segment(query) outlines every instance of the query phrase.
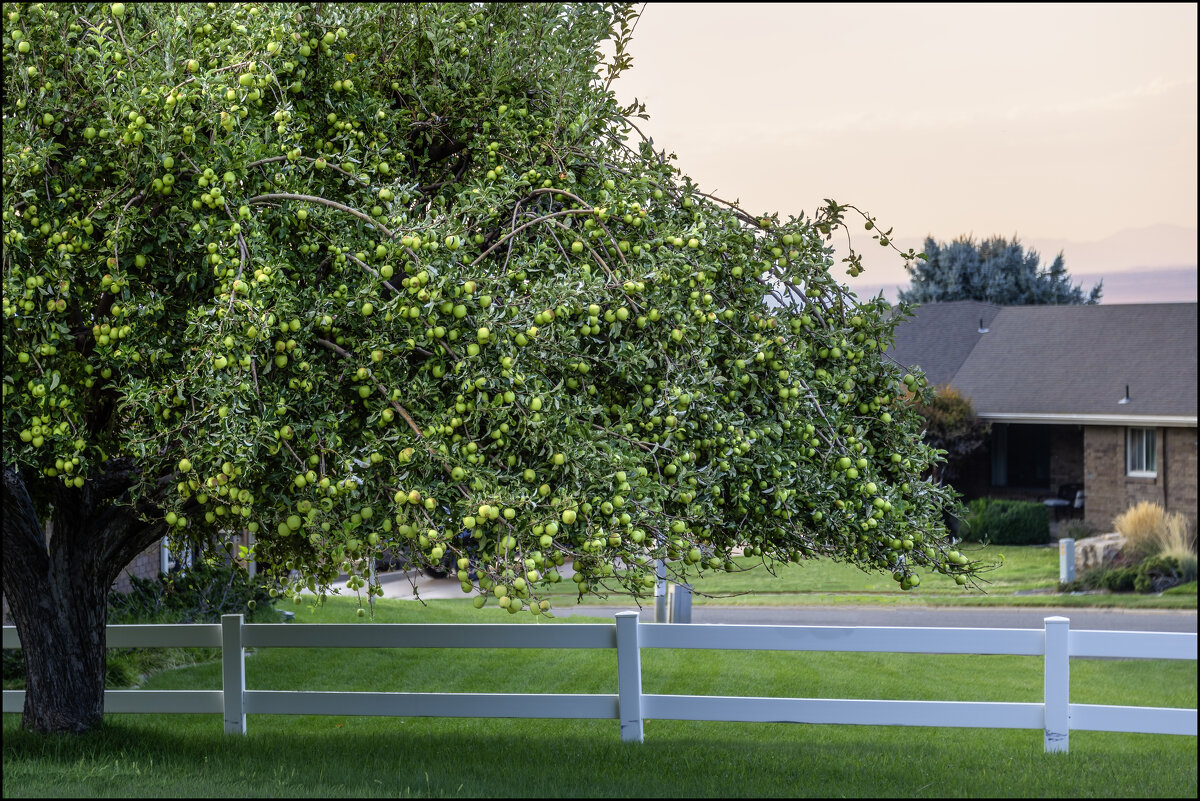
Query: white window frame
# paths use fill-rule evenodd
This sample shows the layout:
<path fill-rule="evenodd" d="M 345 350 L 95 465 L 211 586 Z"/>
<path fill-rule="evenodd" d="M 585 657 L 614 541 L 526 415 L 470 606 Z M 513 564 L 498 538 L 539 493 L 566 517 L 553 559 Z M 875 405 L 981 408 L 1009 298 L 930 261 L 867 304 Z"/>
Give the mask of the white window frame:
<path fill-rule="evenodd" d="M 1130 477 L 1149 478 L 1156 478 L 1158 474 L 1157 467 L 1157 443 L 1156 439 L 1157 429 L 1153 428 L 1128 427 L 1126 438 L 1126 475 Z"/>

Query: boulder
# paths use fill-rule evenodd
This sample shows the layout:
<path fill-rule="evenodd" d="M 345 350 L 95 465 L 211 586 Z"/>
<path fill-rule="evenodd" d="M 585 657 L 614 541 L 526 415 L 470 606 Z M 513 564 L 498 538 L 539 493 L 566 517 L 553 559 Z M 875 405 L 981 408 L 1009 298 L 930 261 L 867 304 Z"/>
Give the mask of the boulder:
<path fill-rule="evenodd" d="M 1114 532 L 1077 540 L 1075 544 L 1075 566 L 1077 575 L 1084 571 L 1110 563 L 1120 554 L 1126 541 L 1124 535 Z"/>

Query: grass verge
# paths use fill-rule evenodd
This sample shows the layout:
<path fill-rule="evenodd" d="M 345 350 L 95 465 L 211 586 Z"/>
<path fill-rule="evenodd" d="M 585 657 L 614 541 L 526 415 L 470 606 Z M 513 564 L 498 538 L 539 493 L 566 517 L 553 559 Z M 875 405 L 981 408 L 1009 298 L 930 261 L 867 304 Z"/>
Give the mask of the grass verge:
<path fill-rule="evenodd" d="M 984 546 L 966 543 L 962 551 L 972 558 L 994 563 L 998 566 L 982 574 L 979 588 L 959 588 L 943 576 L 927 575 L 919 588 L 903 593 L 888 573 L 866 573 L 852 565 L 822 559 L 805 563 L 764 566 L 760 560 L 746 557 L 735 559 L 735 572 L 711 571 L 688 579 L 695 589 L 694 603 L 745 606 L 863 605 L 880 606 L 1034 607 L 1165 609 L 1194 609 L 1198 606 L 1194 587 L 1160 595 L 1128 593 L 1071 594 L 1058 592 L 1059 553 L 1056 546 Z M 564 582 L 550 597 L 576 597 L 575 585 Z M 612 599 L 605 600 L 586 598 L 584 604 L 612 603 Z"/>

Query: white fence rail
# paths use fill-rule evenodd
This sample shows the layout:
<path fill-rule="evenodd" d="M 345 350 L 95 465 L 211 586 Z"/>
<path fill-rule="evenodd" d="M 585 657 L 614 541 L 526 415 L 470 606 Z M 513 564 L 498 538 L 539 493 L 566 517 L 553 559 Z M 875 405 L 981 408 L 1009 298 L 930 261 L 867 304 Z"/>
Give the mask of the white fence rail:
<path fill-rule="evenodd" d="M 241 615 L 224 616 L 221 624 L 183 625 L 109 625 L 108 647 L 218 647 L 222 649 L 222 690 L 180 691 L 106 690 L 106 713 L 223 713 L 226 733 L 245 733 L 247 714 L 291 714 L 438 717 L 619 719 L 622 740 L 642 741 L 645 719 L 1043 729 L 1045 751 L 1067 751 L 1070 730 L 1197 735 L 1197 710 L 1076 704 L 1069 703 L 1070 657 L 1197 659 L 1196 633 L 1070 631 L 1068 618 L 1047 616 L 1044 629 L 998 629 L 642 624 L 636 612 L 620 612 L 613 625 L 563 624 L 536 626 L 480 624 L 245 624 Z M 1041 703 L 822 699 L 664 695 L 642 693 L 640 655 L 644 648 L 1034 655 L 1044 656 L 1044 697 Z M 618 694 L 531 694 L 269 691 L 245 689 L 245 651 L 246 647 L 493 648 L 578 648 L 617 649 Z M 24 691 L 3 691 L 3 712 L 21 712 Z M 15 626 L 3 628 L 3 648 L 20 648 Z"/>

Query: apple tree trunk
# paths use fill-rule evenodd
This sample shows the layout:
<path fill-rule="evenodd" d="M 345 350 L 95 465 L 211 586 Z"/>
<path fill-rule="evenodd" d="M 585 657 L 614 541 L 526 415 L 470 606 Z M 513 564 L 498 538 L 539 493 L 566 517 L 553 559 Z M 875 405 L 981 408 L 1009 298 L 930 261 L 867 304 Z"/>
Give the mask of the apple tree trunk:
<path fill-rule="evenodd" d="M 53 488 L 44 513 L 39 514 L 22 473 L 6 466 L 3 471 L 3 589 L 20 638 L 26 670 L 26 691 L 21 727 L 40 733 L 80 733 L 98 728 L 102 724 L 106 665 L 107 594 L 120 569 L 164 532 L 139 521 L 131 509 L 111 503 L 127 488 L 118 470 L 87 482 L 82 489 Z"/>

